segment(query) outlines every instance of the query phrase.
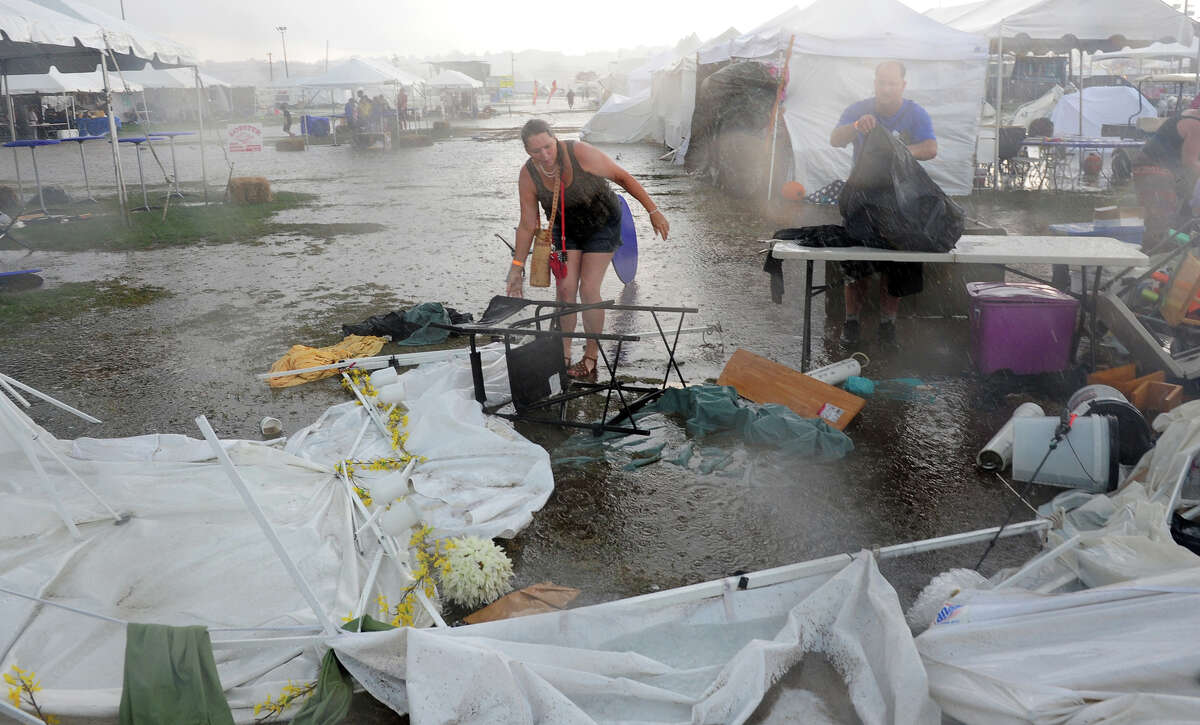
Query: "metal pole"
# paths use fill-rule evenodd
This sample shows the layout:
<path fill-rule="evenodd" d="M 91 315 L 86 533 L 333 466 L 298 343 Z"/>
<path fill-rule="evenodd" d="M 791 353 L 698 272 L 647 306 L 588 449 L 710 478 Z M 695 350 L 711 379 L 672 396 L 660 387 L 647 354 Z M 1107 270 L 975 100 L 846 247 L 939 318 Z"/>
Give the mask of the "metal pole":
<path fill-rule="evenodd" d="M 39 205 L 44 215 L 48 216 L 48 212 L 45 207 L 44 200 L 40 183 L 40 176 L 36 160 L 36 146 L 30 146 L 31 156 L 35 177 L 35 183 L 38 195 Z"/>
<path fill-rule="evenodd" d="M 993 170 L 993 192 L 999 191 L 999 148 L 1003 95 L 1003 82 L 1004 78 L 1003 63 L 1003 22 L 999 24 L 997 76 L 996 87 L 996 105 L 994 117 Z"/>
<path fill-rule="evenodd" d="M 775 156 L 777 137 L 779 112 L 784 91 L 784 86 L 794 43 L 794 35 L 791 35 L 783 65 L 780 70 L 780 75 L 777 87 L 776 97 L 772 112 L 771 125 L 772 129 L 771 134 L 769 171 L 767 194 L 767 201 L 770 201 L 773 190 L 773 179 L 775 163 Z"/>
<path fill-rule="evenodd" d="M 197 94 L 200 148 L 200 156 L 202 176 L 202 187 L 203 191 L 204 205 L 207 206 L 209 202 L 207 180 L 205 145 L 205 134 L 202 90 L 200 78 L 200 73 L 197 66 L 193 66 L 194 76 Z"/>
<path fill-rule="evenodd" d="M 9 119 L 10 141 L 16 141 L 15 118 L 15 110 L 12 100 L 7 71 L 7 62 L 3 62 L 3 75 L 4 87 Z M 17 147 L 13 147 L 14 163 L 16 173 L 18 188 L 18 197 L 23 205 L 23 187 L 19 164 L 19 156 Z"/>
<path fill-rule="evenodd" d="M 77 141 L 81 156 L 81 163 L 85 184 L 88 201 L 96 202 L 90 190 L 90 184 L 87 169 L 86 158 L 83 149 L 84 142 L 81 141 Z"/>
<path fill-rule="evenodd" d="M 113 106 L 107 55 L 102 57 L 101 67 L 104 90 L 105 106 L 109 129 L 109 139 L 113 157 L 120 211 L 123 219 L 128 220 L 128 213 L 125 184 L 120 162 L 118 136 Z"/>
<path fill-rule="evenodd" d="M 325 634 L 330 635 L 336 634 L 337 629 L 333 624 L 308 583 L 290 556 L 261 508 L 253 496 L 204 415 L 200 415 L 194 420 L 250 512 L 262 530 L 289 575 L 316 616 Z"/>

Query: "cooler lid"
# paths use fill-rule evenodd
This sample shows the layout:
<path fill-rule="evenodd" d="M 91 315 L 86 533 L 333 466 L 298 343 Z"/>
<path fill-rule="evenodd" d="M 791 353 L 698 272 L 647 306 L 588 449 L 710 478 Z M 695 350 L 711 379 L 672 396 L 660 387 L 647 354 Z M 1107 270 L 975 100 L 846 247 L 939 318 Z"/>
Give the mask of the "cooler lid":
<path fill-rule="evenodd" d="M 998 301 L 1075 301 L 1072 296 L 1048 285 L 1032 283 L 982 282 L 968 282 L 966 286 L 968 295 L 974 299 L 984 299 Z"/>

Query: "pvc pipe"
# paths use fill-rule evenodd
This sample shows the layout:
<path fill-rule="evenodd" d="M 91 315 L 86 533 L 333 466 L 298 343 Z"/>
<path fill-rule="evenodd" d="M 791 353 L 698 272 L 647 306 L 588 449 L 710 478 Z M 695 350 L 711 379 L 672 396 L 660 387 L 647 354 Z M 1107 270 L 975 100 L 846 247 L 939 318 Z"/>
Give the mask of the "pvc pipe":
<path fill-rule="evenodd" d="M 837 385 L 844 382 L 851 376 L 860 376 L 863 367 L 869 363 L 869 358 L 861 353 L 856 353 L 851 357 L 810 371 L 804 374 L 810 377 L 831 385 Z M 862 362 L 856 359 L 862 357 Z"/>
<path fill-rule="evenodd" d="M 65 411 L 73 414 L 89 422 L 96 423 L 101 423 L 102 421 L 92 416 L 82 412 L 64 403 L 21 382 L 10 376 L 0 373 L 0 379 L 25 391 Z"/>
<path fill-rule="evenodd" d="M 985 470 L 996 471 L 1004 470 L 1011 464 L 1014 437 L 1013 432 L 1015 419 L 1019 417 L 1043 417 L 1045 413 L 1041 407 L 1035 403 L 1027 402 L 1019 405 L 1010 418 L 979 452 L 976 459 L 977 465 Z"/>

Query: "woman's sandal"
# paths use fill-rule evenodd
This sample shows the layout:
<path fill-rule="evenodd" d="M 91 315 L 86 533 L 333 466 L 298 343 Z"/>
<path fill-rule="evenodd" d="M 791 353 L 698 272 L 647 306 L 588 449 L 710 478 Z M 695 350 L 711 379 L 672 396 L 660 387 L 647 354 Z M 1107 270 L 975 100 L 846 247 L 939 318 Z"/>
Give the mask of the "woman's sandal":
<path fill-rule="evenodd" d="M 597 357 L 590 357 L 585 355 L 579 362 L 567 369 L 567 375 L 572 378 L 584 382 L 596 382 L 598 369 L 597 364 L 598 360 Z M 593 363 L 590 368 L 586 365 L 589 360 Z"/>

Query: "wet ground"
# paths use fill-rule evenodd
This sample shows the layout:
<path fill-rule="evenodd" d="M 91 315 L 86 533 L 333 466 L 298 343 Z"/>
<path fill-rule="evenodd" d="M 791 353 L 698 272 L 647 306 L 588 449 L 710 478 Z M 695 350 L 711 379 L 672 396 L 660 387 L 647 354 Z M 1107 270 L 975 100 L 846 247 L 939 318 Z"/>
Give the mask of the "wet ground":
<path fill-rule="evenodd" d="M 316 203 L 277 215 L 291 230 L 249 243 L 196 245 L 131 252 L 50 252 L 0 248 L 0 269 L 42 268 L 47 288 L 69 282 L 118 279 L 127 285 L 161 287 L 172 293 L 145 306 L 75 313 L 13 331 L 0 341 L 0 369 L 104 419 L 94 427 L 40 405 L 34 416 L 59 437 L 133 435 L 151 432 L 198 434 L 192 419 L 204 412 L 222 437 L 258 437 L 257 420 L 271 414 L 293 432 L 346 396 L 332 380 L 274 392 L 254 377 L 294 344 L 326 345 L 340 339 L 340 326 L 414 302 L 435 301 L 478 314 L 502 288 L 510 252 L 493 234 L 511 239 L 517 218 L 516 177 L 525 155 L 519 141 L 495 130 L 520 126 L 528 115 L 501 116 L 432 146 L 381 153 L 318 145 L 302 153 L 265 152 L 235 159 L 234 175 L 266 175 L 276 189 L 318 194 Z M 1033 398 L 1056 412 L 1078 382 L 1070 375 L 1027 380 L 983 379 L 971 370 L 965 319 L 901 319 L 902 352 L 875 350 L 873 320 L 863 321 L 872 379 L 918 377 L 931 387 L 919 400 L 872 399 L 847 431 L 855 450 L 842 461 L 745 467 L 704 475 L 662 462 L 625 471 L 626 458 L 556 466 L 557 491 L 532 525 L 511 543 L 519 586 L 547 580 L 583 589 L 582 603 L 607 600 L 841 552 L 995 526 L 1016 498 L 996 476 L 975 470 L 974 455 L 1018 403 Z M 738 202 L 662 160 L 657 146 L 612 146 L 604 149 L 640 179 L 672 224 L 669 241 L 654 239 L 645 214 L 636 215 L 642 253 L 637 282 L 626 287 L 609 274 L 603 294 L 631 304 L 700 307 L 693 324 L 720 324 L 721 334 L 687 337 L 676 354 L 690 383 L 714 380 L 739 346 L 790 366 L 800 366 L 802 318 L 800 265 L 787 265 L 788 293 L 782 305 L 772 305 L 756 242 L 778 227 L 829 221 L 829 214 Z M 970 216 L 1020 234 L 1038 232 L 1049 222 L 1081 220 L 1112 198 L 1044 194 L 1008 194 L 970 202 Z M 939 570 L 975 564 L 981 545 L 892 561 L 883 566 L 906 602 Z M 39 150 L 41 179 L 79 196 L 83 190 L 78 149 L 73 145 Z M 815 364 L 841 359 L 838 320 L 826 321 L 821 298 L 815 308 Z M 113 194 L 110 150 L 100 141 L 85 145 L 95 194 Z M 624 372 L 650 377 L 665 363 L 661 348 L 645 342 L 627 356 Z M 984 566 L 985 573 L 1023 561 L 1036 549 L 1034 541 L 1004 541 Z M 176 150 L 184 184 L 199 181 L 199 145 L 182 141 Z M 523 429 L 558 457 L 568 435 L 557 430 Z M 305 234 L 306 224 L 373 223 L 346 235 Z M 223 183 L 230 170 L 215 148 L 207 155 L 208 176 Z M 162 197 L 162 176 L 151 157 L 142 157 L 152 196 Z M 614 331 L 648 329 L 652 321 L 624 316 L 611 321 Z M 555 112 L 558 127 L 578 128 L 589 114 Z M 12 155 L 0 153 L 0 183 L 15 183 Z M 125 175 L 136 184 L 138 169 L 131 149 L 123 147 Z M 1036 487 L 1032 497 L 1043 501 L 1057 491 Z M 19 158 L 26 183 L 31 172 L 27 152 Z M 681 439 L 683 427 L 675 420 L 666 434 Z M 1013 520 L 1031 516 L 1022 506 Z"/>

